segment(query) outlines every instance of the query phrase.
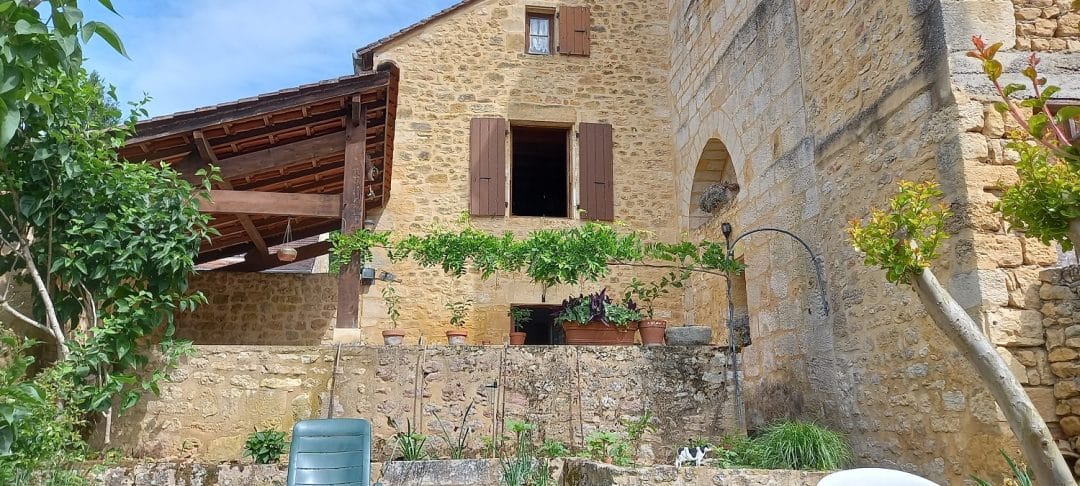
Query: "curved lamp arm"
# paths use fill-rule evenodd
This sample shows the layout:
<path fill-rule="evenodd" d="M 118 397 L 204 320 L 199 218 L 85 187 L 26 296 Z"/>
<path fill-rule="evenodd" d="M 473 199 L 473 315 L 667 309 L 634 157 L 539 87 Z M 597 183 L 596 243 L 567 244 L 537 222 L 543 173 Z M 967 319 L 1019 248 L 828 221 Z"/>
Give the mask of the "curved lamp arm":
<path fill-rule="evenodd" d="M 817 256 L 811 249 L 807 243 L 793 233 L 785 230 L 774 228 L 761 228 L 748 231 L 740 235 L 733 240 L 729 240 L 731 225 L 725 222 L 723 228 L 725 236 L 728 241 L 727 245 L 729 258 L 733 258 L 734 254 L 734 246 L 743 238 L 752 234 L 756 233 L 769 231 L 781 233 L 791 237 L 800 244 L 808 253 L 814 266 L 822 307 L 825 315 L 829 316 L 829 310 L 824 283 L 824 274 Z"/>

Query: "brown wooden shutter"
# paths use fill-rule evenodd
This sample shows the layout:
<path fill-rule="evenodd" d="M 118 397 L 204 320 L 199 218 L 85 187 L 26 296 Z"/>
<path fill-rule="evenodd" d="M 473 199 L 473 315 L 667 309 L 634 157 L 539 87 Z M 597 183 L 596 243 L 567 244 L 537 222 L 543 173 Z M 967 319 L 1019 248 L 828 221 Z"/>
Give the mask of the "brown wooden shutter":
<path fill-rule="evenodd" d="M 582 219 L 591 220 L 614 221 L 613 157 L 612 128 L 611 124 L 580 123 L 579 130 L 580 191 L 580 209 L 586 211 L 581 215 Z"/>
<path fill-rule="evenodd" d="M 560 53 L 569 55 L 590 56 L 590 37 L 591 19 L 588 7 L 573 7 L 565 6 L 558 9 L 558 34 L 559 44 L 558 49 Z"/>
<path fill-rule="evenodd" d="M 477 216 L 503 216 L 505 212 L 506 121 L 501 118 L 473 118 L 471 122 L 470 137 L 470 214 Z"/>

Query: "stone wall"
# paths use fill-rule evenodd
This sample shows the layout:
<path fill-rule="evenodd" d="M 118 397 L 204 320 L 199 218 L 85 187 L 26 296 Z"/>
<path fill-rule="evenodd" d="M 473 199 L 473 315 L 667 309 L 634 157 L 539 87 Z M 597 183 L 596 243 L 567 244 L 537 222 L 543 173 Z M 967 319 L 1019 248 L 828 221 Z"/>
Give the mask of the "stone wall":
<path fill-rule="evenodd" d="M 1053 422 L 1052 376 L 1043 341 L 1038 290 L 1038 271 L 1057 262 L 1057 250 L 1010 232 L 993 210 L 1001 181 L 1016 180 L 1009 156 L 999 141 L 1008 121 L 985 107 L 991 92 L 977 65 L 963 55 L 974 33 L 1013 46 L 1018 31 L 1012 4 L 1005 0 L 918 2 L 765 0 L 758 2 L 668 0 L 673 40 L 671 84 L 673 94 L 680 218 L 688 222 L 698 160 L 719 141 L 726 147 L 741 190 L 734 207 L 693 231 L 696 237 L 718 239 L 722 222 L 732 222 L 735 234 L 764 226 L 790 230 L 807 241 L 825 265 L 830 316 L 821 312 L 811 264 L 802 249 L 785 235 L 756 234 L 736 251 L 748 265 L 745 285 L 753 343 L 744 353 L 750 428 L 789 414 L 816 416 L 848 432 L 862 463 L 907 469 L 939 481 L 959 481 L 968 475 L 1001 470 L 994 451 L 1015 446 L 995 404 L 968 364 L 930 320 L 911 290 L 885 283 L 882 271 L 866 268 L 844 234 L 849 221 L 867 216 L 867 207 L 882 206 L 901 180 L 937 180 L 955 216 L 949 223 L 950 238 L 933 270 L 997 343 L 1048 419 Z M 723 279 L 698 278 L 687 300 L 688 319 L 726 314 Z M 1075 58 L 1047 52 L 1042 66 L 1069 98 L 1080 88 Z M 1008 50 L 999 54 L 1009 72 L 1019 72 L 1026 53 Z"/>
<path fill-rule="evenodd" d="M 192 340 L 195 344 L 220 345 L 230 344 L 251 345 L 316 345 L 332 339 L 336 314 L 337 292 L 337 276 L 325 274 L 236 273 L 216 271 L 196 275 L 191 279 L 190 288 L 204 292 L 209 302 L 199 307 L 194 313 L 182 313 L 177 318 L 177 337 Z"/>
<path fill-rule="evenodd" d="M 1080 14 L 1071 11 L 1069 0 L 1011 0 L 1014 6 L 1016 25 L 1016 48 L 1021 50 L 1044 51 L 1080 51 Z"/>
<path fill-rule="evenodd" d="M 670 465 L 651 467 L 623 468 L 577 459 L 552 461 L 554 483 L 566 486 L 720 485 L 733 484 L 744 486 L 814 486 L 828 473 L 803 471 L 722 469 L 711 467 L 686 467 L 679 470 Z M 285 484 L 286 471 L 283 466 L 187 463 L 151 463 L 110 468 L 93 476 L 94 483 L 103 486 L 145 486 L 166 484 L 172 486 L 268 486 Z M 499 460 L 444 460 L 435 461 L 393 462 L 384 464 L 371 463 L 371 481 L 388 486 L 498 486 L 504 484 Z"/>
<path fill-rule="evenodd" d="M 387 423 L 388 416 L 404 424 L 406 420 L 430 436 L 430 454 L 445 458 L 444 444 L 434 436 L 439 430 L 436 413 L 452 431 L 470 402 L 475 405 L 467 423 L 474 431 L 469 437 L 469 456 L 479 454 L 482 436 L 491 435 L 491 427 L 513 417 L 538 424 L 540 436 L 580 445 L 583 436 L 599 429 L 621 430 L 620 420 L 638 417 L 647 408 L 657 417 L 658 431 L 646 437 L 645 459 L 674 457 L 672 451 L 692 437 L 714 437 L 739 432 L 729 391 L 727 356 L 723 350 L 708 347 L 476 346 L 342 346 L 334 397 L 335 417 L 366 417 L 373 423 L 375 460 L 385 460 L 393 450 L 386 441 L 395 432 Z M 255 427 L 288 430 L 298 420 L 326 415 L 330 400 L 330 377 L 335 357 L 335 347 L 280 347 L 198 346 L 198 355 L 189 359 L 172 375 L 173 382 L 163 385 L 161 398 L 146 400 L 115 422 L 112 444 L 139 458 L 183 458 L 215 461 L 240 459 L 243 441 Z"/>
<path fill-rule="evenodd" d="M 1041 273 L 1042 284 L 1038 291 L 1042 301 L 1043 326 L 1045 334 L 1045 344 L 1053 388 L 1051 397 L 1046 397 L 1046 407 L 1055 406 L 1053 411 L 1040 411 L 1048 421 L 1052 417 L 1056 419 L 1060 428 L 1059 432 L 1066 443 L 1063 448 L 1071 452 L 1066 456 L 1075 461 L 1080 450 L 1080 318 L 1080 266 L 1072 266 L 1067 268 L 1046 270 Z M 1080 461 L 1073 468 L 1080 477 Z"/>
<path fill-rule="evenodd" d="M 655 232 L 657 239 L 672 241 L 679 235 L 672 201 L 674 161 L 671 137 L 671 101 L 666 88 L 670 43 L 666 30 L 666 10 L 660 1 L 579 0 L 526 2 L 519 0 L 481 0 L 375 50 L 375 64 L 392 60 L 401 70 L 395 138 L 394 191 L 384 211 L 371 215 L 380 230 L 421 231 L 433 224 L 452 224 L 469 206 L 469 126 L 473 117 L 502 117 L 514 124 L 538 123 L 576 129 L 580 122 L 607 123 L 613 125 L 615 218 L 633 228 Z M 620 292 L 633 275 L 646 280 L 661 273 L 645 271 L 623 271 L 596 285 L 543 288 L 517 276 L 501 274 L 485 282 L 471 275 L 453 280 L 438 270 L 423 270 L 409 264 L 391 264 L 380 253 L 374 266 L 391 270 L 403 280 L 400 328 L 407 332 L 407 343 L 423 335 L 429 342 L 444 342 L 450 314 L 443 306 L 446 301 L 473 298 L 476 302 L 466 324 L 470 343 L 504 343 L 510 329 L 509 304 L 557 304 L 569 295 L 598 290 L 606 285 Z M 589 6 L 591 23 L 591 56 L 531 55 L 525 53 L 525 3 L 532 7 Z M 577 215 L 570 219 L 523 217 L 473 218 L 474 226 L 495 232 L 512 231 L 521 236 L 534 229 L 578 225 Z M 359 339 L 368 343 L 380 341 L 379 331 L 390 327 L 378 287 L 365 294 Z M 672 296 L 658 303 L 658 318 L 671 319 L 674 326 L 682 320 L 681 296 Z M 573 186 L 571 193 L 577 195 L 578 142 L 571 136 L 570 150 Z"/>

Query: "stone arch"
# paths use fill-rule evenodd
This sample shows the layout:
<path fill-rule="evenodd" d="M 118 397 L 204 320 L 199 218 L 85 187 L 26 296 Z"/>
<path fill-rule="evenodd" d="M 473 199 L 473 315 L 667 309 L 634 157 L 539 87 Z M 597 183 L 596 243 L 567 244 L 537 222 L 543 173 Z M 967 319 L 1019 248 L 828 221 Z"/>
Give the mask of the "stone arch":
<path fill-rule="evenodd" d="M 694 230 L 705 224 L 715 215 L 705 212 L 701 207 L 700 201 L 702 196 L 710 186 L 721 183 L 738 184 L 738 179 L 732 161 L 732 157 L 724 143 L 716 138 L 711 138 L 706 143 L 702 151 L 696 166 L 690 190 L 690 198 L 688 207 L 689 229 Z"/>

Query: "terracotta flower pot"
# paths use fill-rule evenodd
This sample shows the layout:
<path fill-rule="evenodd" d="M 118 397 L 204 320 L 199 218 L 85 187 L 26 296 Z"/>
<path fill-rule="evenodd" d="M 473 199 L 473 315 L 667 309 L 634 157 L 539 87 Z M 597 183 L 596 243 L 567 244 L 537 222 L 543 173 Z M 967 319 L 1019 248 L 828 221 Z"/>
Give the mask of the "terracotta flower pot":
<path fill-rule="evenodd" d="M 510 332 L 509 335 L 510 345 L 523 345 L 525 342 L 528 333 L 522 332 Z"/>
<path fill-rule="evenodd" d="M 450 345 L 462 345 L 466 344 L 467 331 L 463 330 L 450 330 L 445 332 Z"/>
<path fill-rule="evenodd" d="M 592 321 L 585 325 L 566 321 L 562 325 L 564 331 L 566 344 L 577 345 L 633 345 L 635 335 L 639 325 L 635 322 L 631 323 L 626 327 L 618 327 L 598 321 Z"/>
<path fill-rule="evenodd" d="M 404 337 L 406 333 L 403 331 L 395 329 L 388 330 L 383 330 L 382 335 L 385 345 L 402 345 Z"/>
<path fill-rule="evenodd" d="M 648 346 L 664 345 L 666 342 L 665 337 L 666 321 L 647 319 L 639 322 L 639 331 L 641 338 L 641 344 Z"/>

